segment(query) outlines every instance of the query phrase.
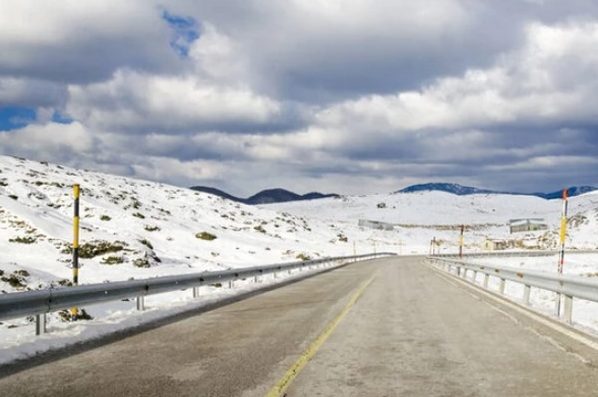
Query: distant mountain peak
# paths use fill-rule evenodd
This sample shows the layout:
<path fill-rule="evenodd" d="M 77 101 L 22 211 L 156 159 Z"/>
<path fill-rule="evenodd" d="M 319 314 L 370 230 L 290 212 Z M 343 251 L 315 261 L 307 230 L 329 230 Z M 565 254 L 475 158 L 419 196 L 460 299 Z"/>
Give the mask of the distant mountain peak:
<path fill-rule="evenodd" d="M 557 199 L 562 197 L 562 190 L 546 193 L 528 193 L 512 192 L 498 191 L 467 186 L 454 183 L 447 183 L 441 182 L 439 183 L 428 183 L 412 185 L 395 192 L 396 193 L 411 193 L 429 191 L 440 191 L 458 195 L 487 194 L 525 195 L 538 197 L 546 199 Z M 597 190 L 598 188 L 590 186 L 573 186 L 568 188 L 570 197 L 576 196 Z"/>
<path fill-rule="evenodd" d="M 424 191 L 441 191 L 458 195 L 482 194 L 486 194 L 499 193 L 494 191 L 486 189 L 481 189 L 473 187 L 460 185 L 455 183 L 447 183 L 442 182 L 438 183 L 431 183 L 419 184 L 413 185 L 398 191 L 395 193 L 410 193 Z"/>
<path fill-rule="evenodd" d="M 309 200 L 340 196 L 336 194 L 325 194 L 317 192 L 313 192 L 301 195 L 285 189 L 277 188 L 265 189 L 247 198 L 240 198 L 229 194 L 219 189 L 203 186 L 194 186 L 189 189 L 213 194 L 226 199 L 250 205 L 268 204 L 285 202 Z"/>

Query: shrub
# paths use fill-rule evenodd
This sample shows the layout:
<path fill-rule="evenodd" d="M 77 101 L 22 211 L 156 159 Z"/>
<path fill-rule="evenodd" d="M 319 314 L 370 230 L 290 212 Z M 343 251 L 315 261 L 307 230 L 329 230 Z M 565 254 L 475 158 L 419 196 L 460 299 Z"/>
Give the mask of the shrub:
<path fill-rule="evenodd" d="M 111 242 L 105 241 L 94 241 L 80 245 L 79 250 L 79 257 L 85 259 L 90 259 L 104 254 L 118 252 L 124 249 L 125 243 L 120 241 Z M 62 253 L 67 254 L 72 254 L 73 250 L 71 244 L 64 249 L 63 248 Z"/>
<path fill-rule="evenodd" d="M 124 263 L 124 258 L 121 256 L 110 256 L 103 258 L 103 259 L 101 263 L 107 265 L 111 265 L 120 264 Z"/>
<path fill-rule="evenodd" d="M 9 194 L 11 195 L 8 195 L 8 197 L 14 200 L 18 200 L 18 196 L 17 196 L 13 194 Z"/>
<path fill-rule="evenodd" d="M 215 240 L 217 238 L 215 235 L 205 231 L 198 233 L 195 236 L 196 238 L 209 241 Z"/>
<path fill-rule="evenodd" d="M 110 221 L 111 219 L 111 217 L 107 215 L 102 215 L 100 218 L 100 220 L 105 221 Z"/>
<path fill-rule="evenodd" d="M 133 265 L 136 267 L 143 268 L 149 268 L 150 266 L 150 264 L 147 258 L 138 258 L 133 261 Z"/>
<path fill-rule="evenodd" d="M 26 236 L 22 237 L 18 237 L 10 239 L 9 238 L 9 242 L 25 244 L 31 244 L 36 242 L 36 238 L 31 236 Z"/>
<path fill-rule="evenodd" d="M 296 258 L 301 260 L 303 261 L 307 261 L 311 260 L 311 257 L 303 253 L 301 253 L 297 255 Z"/>
<path fill-rule="evenodd" d="M 138 212 L 132 214 L 133 216 L 141 219 L 145 219 L 145 216 L 142 214 Z"/>
<path fill-rule="evenodd" d="M 153 249 L 154 248 L 152 244 L 146 239 L 142 239 L 138 241 L 140 242 L 140 243 L 144 245 L 150 249 Z"/>
<path fill-rule="evenodd" d="M 131 204 L 133 208 L 137 209 L 141 208 L 142 204 L 134 197 L 132 198 L 131 199 Z"/>
<path fill-rule="evenodd" d="M 254 229 L 255 230 L 261 233 L 266 233 L 266 231 L 263 227 L 262 225 L 257 225 L 259 226 L 255 226 Z"/>
<path fill-rule="evenodd" d="M 73 282 L 67 279 L 60 279 L 62 280 L 58 280 L 57 283 L 58 285 L 68 287 L 73 286 Z"/>
<path fill-rule="evenodd" d="M 76 316 L 73 316 L 71 312 L 69 310 L 65 309 L 58 312 L 58 314 L 63 322 L 67 322 L 75 320 L 91 320 L 94 318 L 86 312 L 85 309 L 79 309 Z"/>
<path fill-rule="evenodd" d="M 29 276 L 28 272 L 24 270 L 17 270 L 11 274 L 4 276 L 0 277 L 0 280 L 7 283 L 14 288 L 23 288 L 27 287 L 25 278 Z"/>
<path fill-rule="evenodd" d="M 157 226 L 155 226 L 145 225 L 144 229 L 147 231 L 151 232 L 158 231 L 161 229 Z"/>

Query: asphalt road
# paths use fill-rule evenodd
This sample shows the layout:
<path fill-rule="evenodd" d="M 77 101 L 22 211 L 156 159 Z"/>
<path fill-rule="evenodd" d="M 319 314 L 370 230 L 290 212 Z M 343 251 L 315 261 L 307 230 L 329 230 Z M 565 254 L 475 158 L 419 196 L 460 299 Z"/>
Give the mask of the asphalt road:
<path fill-rule="evenodd" d="M 354 264 L 310 278 L 195 316 L 155 328 L 106 345 L 29 368 L 0 379 L 0 396 L 264 396 L 284 378 L 288 385 L 287 396 L 598 396 L 598 356 L 596 351 L 588 349 L 483 296 L 427 267 L 420 258 L 389 258 Z M 308 353 L 314 355 L 296 376 L 285 377 L 301 357 Z"/>

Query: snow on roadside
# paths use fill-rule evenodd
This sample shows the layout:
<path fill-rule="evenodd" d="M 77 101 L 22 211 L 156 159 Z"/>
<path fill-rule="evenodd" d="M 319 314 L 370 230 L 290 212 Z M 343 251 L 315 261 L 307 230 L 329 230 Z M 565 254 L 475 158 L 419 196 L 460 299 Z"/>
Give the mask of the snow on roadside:
<path fill-rule="evenodd" d="M 282 271 L 276 279 L 270 275 L 261 277 L 258 283 L 248 280 L 235 282 L 234 288 L 208 286 L 200 288 L 200 296 L 197 300 L 192 298 L 191 290 L 169 292 L 145 297 L 145 311 L 137 311 L 135 299 L 109 302 L 93 305 L 85 306 L 85 310 L 93 316 L 92 320 L 73 322 L 63 322 L 56 313 L 48 315 L 47 333 L 36 337 L 34 325 L 26 319 L 17 319 L 5 322 L 5 328 L 0 339 L 0 365 L 34 356 L 41 353 L 61 348 L 147 324 L 182 313 L 207 307 L 224 299 L 231 298 L 277 284 L 283 283 L 322 271 L 318 269 L 301 271 L 297 270 L 290 274 Z"/>
<path fill-rule="evenodd" d="M 553 273 L 557 272 L 558 255 L 546 257 L 475 257 L 466 260 L 473 263 L 486 265 L 515 267 L 527 270 L 533 270 Z M 569 253 L 566 257 L 565 265 L 563 269 L 563 274 L 585 277 L 598 281 L 598 254 L 581 254 Z M 598 303 L 574 298 L 573 313 L 573 323 L 591 333 L 598 335 Z M 555 310 L 556 296 L 553 292 L 532 288 L 530 296 L 530 302 L 532 307 L 548 315 L 553 315 Z M 521 300 L 523 295 L 523 284 L 507 281 L 505 285 L 505 294 L 515 300 Z M 499 290 L 499 279 L 492 276 L 489 283 L 489 289 Z M 478 284 L 482 282 L 482 274 L 477 279 Z"/>

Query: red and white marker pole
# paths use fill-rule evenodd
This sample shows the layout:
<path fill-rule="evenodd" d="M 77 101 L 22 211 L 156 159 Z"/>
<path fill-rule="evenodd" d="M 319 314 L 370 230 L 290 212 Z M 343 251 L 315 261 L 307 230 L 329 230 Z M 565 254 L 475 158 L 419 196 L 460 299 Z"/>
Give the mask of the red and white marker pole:
<path fill-rule="evenodd" d="M 562 198 L 563 202 L 560 232 L 560 243 L 561 247 L 559 255 L 558 263 L 558 267 L 557 269 L 559 274 L 563 274 L 563 269 L 565 253 L 565 248 L 567 229 L 568 203 L 568 190 L 564 188 Z M 560 307 L 561 305 L 561 294 L 558 292 L 557 297 L 556 306 L 556 316 L 559 317 L 561 313 Z"/>
<path fill-rule="evenodd" d="M 568 204 L 568 190 L 564 188 L 562 199 L 563 199 L 562 216 L 561 220 L 560 237 L 561 250 L 560 251 L 558 266 L 558 273 L 561 274 L 563 273 L 563 269 L 565 252 L 565 248 L 567 229 Z"/>

